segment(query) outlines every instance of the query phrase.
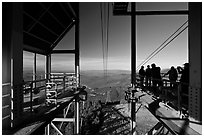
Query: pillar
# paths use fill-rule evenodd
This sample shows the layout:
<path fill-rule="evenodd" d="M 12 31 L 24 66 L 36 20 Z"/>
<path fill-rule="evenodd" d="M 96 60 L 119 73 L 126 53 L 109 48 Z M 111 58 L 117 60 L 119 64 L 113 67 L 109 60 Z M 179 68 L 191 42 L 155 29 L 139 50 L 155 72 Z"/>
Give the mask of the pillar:
<path fill-rule="evenodd" d="M 202 72 L 201 74 L 202 68 L 202 22 L 202 3 L 200 2 L 190 2 L 189 5 L 189 51 L 189 57 L 190 71 L 190 75 L 189 85 L 190 83 L 189 92 L 189 113 L 190 117 L 192 117 L 197 120 L 200 121 L 202 120 L 202 91 L 201 87 L 202 83 Z"/>
<path fill-rule="evenodd" d="M 3 96 L 5 93 L 11 95 L 6 99 L 7 100 L 3 99 L 2 103 L 9 104 L 9 106 L 7 110 L 3 110 L 3 117 L 5 115 L 4 113 L 9 111 L 10 113 L 10 117 L 5 120 L 1 121 L 4 123 L 2 123 L 3 129 L 5 129 L 18 126 L 22 121 L 21 118 L 23 110 L 23 90 L 22 86 L 23 80 L 23 7 L 22 3 L 8 3 L 4 2 L 2 5 L 3 9 L 3 23 L 2 25 L 3 31 L 2 56 L 3 62 L 2 67 L 2 71 L 3 77 L 2 79 L 4 84 L 8 83 L 9 86 L 5 87 L 3 87 Z"/>

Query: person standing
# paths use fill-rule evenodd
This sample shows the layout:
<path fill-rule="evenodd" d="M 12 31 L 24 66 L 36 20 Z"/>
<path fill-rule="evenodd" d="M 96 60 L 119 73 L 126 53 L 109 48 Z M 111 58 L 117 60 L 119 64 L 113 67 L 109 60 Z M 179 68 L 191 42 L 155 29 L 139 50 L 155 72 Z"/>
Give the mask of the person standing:
<path fill-rule="evenodd" d="M 139 71 L 140 82 L 140 86 L 143 87 L 144 85 L 143 86 L 145 74 L 144 66 L 141 66 L 141 69 Z"/>
<path fill-rule="evenodd" d="M 180 72 L 181 76 L 181 77 L 179 81 L 180 81 L 181 91 L 181 97 L 182 103 L 187 105 L 188 107 L 188 93 L 189 79 L 189 63 L 185 63 L 184 66 L 184 68 L 183 68 L 179 66 L 177 68 L 179 74 Z"/>
<path fill-rule="evenodd" d="M 154 64 L 151 64 L 152 69 L 151 70 L 151 75 L 152 79 L 153 87 L 156 87 L 162 85 L 160 84 L 161 82 L 160 83 L 161 79 L 161 73 L 160 75 L 161 68 L 159 67 L 155 67 L 157 66 L 153 63 Z"/>
<path fill-rule="evenodd" d="M 149 87 L 151 86 L 151 70 L 149 65 L 147 65 L 147 69 L 145 70 L 146 72 L 146 76 L 145 74 L 146 78 L 145 76 L 146 80 L 146 86 Z"/>
<path fill-rule="evenodd" d="M 166 73 L 165 72 L 164 76 L 169 75 L 170 85 L 171 88 L 175 88 L 176 84 L 175 84 L 178 77 L 178 75 L 177 71 L 174 67 L 173 65 L 170 70 Z"/>
<path fill-rule="evenodd" d="M 151 76 L 152 80 L 153 90 L 154 94 L 158 94 L 157 86 L 158 87 L 162 87 L 162 83 L 163 85 L 161 78 L 161 72 L 160 74 L 161 68 L 159 67 L 155 67 L 157 66 L 153 63 L 154 64 L 151 64 L 152 69 L 151 70 Z"/>

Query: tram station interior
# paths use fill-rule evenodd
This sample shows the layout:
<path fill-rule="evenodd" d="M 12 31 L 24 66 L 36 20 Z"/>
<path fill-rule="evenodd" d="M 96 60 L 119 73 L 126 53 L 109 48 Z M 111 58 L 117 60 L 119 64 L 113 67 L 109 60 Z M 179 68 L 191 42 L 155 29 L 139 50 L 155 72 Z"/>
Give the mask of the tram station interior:
<path fill-rule="evenodd" d="M 123 16 L 129 16 L 130 20 L 130 46 L 130 63 L 131 63 L 129 84 L 130 82 L 130 87 L 126 87 L 121 93 L 124 100 L 123 104 L 119 101 L 111 102 L 109 98 L 111 93 L 107 92 L 106 97 L 106 102 L 102 102 L 98 100 L 96 104 L 89 103 L 90 99 L 90 93 L 87 86 L 81 83 L 81 73 L 80 66 L 81 62 L 80 50 L 84 45 L 80 40 L 84 35 L 80 35 L 81 25 L 80 11 L 82 4 L 75 2 L 2 2 L 2 103 L 2 134 L 5 135 L 69 135 L 84 135 L 88 134 L 103 135 L 134 135 L 139 134 L 139 128 L 147 128 L 144 134 L 149 135 L 202 135 L 202 2 L 190 2 L 186 3 L 188 9 L 182 10 L 162 10 L 158 11 L 152 10 L 136 11 L 137 2 L 111 2 L 106 4 L 111 7 L 110 14 L 119 18 Z M 140 84 L 140 78 L 136 70 L 137 61 L 136 60 L 137 53 L 136 40 L 139 34 L 136 33 L 137 16 L 186 16 L 188 19 L 188 24 L 186 28 L 188 32 L 187 40 L 189 75 L 188 83 L 183 83 L 178 81 L 174 83 L 176 85 L 175 96 L 170 102 L 167 98 L 168 94 L 172 90 L 169 86 L 171 81 L 163 80 L 163 86 L 155 89 L 163 96 L 153 94 L 150 89 Z M 72 55 L 74 67 L 74 73 L 52 73 L 52 66 L 52 55 L 65 55 Z M 23 57 L 24 52 L 32 53 L 33 57 L 33 64 L 32 79 L 28 81 L 24 80 L 23 73 L 23 68 L 24 64 Z M 74 45 L 73 49 L 55 49 L 72 28 L 74 28 L 73 35 Z M 37 65 L 36 66 L 37 55 L 41 56 L 45 59 L 44 74 L 43 78 L 38 79 L 36 75 Z M 148 112 L 147 119 L 154 118 L 156 123 L 149 127 L 147 123 L 141 121 Z M 183 95 L 188 99 L 185 104 L 181 101 Z M 111 125 L 111 121 L 107 121 L 109 116 L 112 122 L 118 121 L 122 122 Z M 140 112 L 141 118 L 138 119 L 141 106 L 143 106 L 144 112 Z M 182 93 L 184 84 L 188 92 Z M 85 107 L 89 104 L 89 108 Z M 126 111 L 127 107 L 130 110 Z"/>

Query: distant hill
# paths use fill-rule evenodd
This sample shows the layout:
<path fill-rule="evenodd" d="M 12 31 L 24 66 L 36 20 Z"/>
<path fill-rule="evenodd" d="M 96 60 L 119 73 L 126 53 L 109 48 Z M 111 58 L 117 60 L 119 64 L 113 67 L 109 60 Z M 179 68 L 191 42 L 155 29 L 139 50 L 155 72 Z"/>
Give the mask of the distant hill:
<path fill-rule="evenodd" d="M 100 88 L 104 87 L 119 86 L 123 86 L 129 84 L 130 84 L 130 71 L 122 70 L 108 70 L 107 77 L 105 77 L 104 72 L 101 70 L 95 70 L 89 71 L 89 70 L 87 71 L 82 71 L 81 74 L 81 83 L 86 85 L 92 88 Z"/>
<path fill-rule="evenodd" d="M 161 73 L 165 73 L 169 71 L 169 69 L 163 69 L 162 68 Z"/>

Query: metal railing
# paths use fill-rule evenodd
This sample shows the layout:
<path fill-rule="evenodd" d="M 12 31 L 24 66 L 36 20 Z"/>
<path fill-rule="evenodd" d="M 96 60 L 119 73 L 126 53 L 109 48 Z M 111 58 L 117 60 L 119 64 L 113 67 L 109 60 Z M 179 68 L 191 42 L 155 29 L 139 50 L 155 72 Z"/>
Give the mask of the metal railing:
<path fill-rule="evenodd" d="M 81 98 L 84 98 L 80 87 L 77 87 L 76 81 L 75 74 L 71 73 L 51 73 L 49 77 L 51 79 L 38 79 L 40 80 L 22 82 L 22 83 L 10 88 L 17 88 L 17 87 L 21 89 L 23 96 L 23 100 L 22 104 L 24 113 L 29 115 L 30 114 L 26 112 L 30 112 L 35 115 L 41 117 L 35 118 L 36 120 L 43 119 L 39 121 L 44 121 L 42 125 L 37 128 L 39 128 L 43 125 L 47 130 L 49 126 L 52 126 L 59 134 L 63 133 L 58 129 L 62 128 L 63 123 L 66 122 L 74 122 L 74 128 L 75 126 L 74 134 L 78 134 L 80 123 L 80 111 L 79 113 L 80 100 L 85 101 Z M 41 114 L 33 113 L 37 107 L 43 106 L 43 109 L 46 105 L 46 90 L 49 83 L 55 83 L 56 86 L 57 98 L 55 98 L 60 100 L 59 101 L 55 103 L 55 105 L 51 107 L 48 116 L 46 113 L 45 115 Z M 68 118 L 67 116 L 70 109 L 71 103 L 72 105 L 74 101 L 74 117 L 72 118 Z M 63 97 L 63 93 L 67 92 L 67 93 L 71 91 L 73 91 L 70 95 Z M 61 111 L 63 111 L 63 117 L 57 117 L 57 114 Z M 53 124 L 57 122 L 61 122 L 60 126 L 58 127 Z M 33 132 L 29 132 L 29 134 L 37 134 L 35 128 Z M 50 132 L 46 130 L 46 134 L 50 134 Z M 59 99 L 58 96 L 58 95 L 60 95 Z M 13 112 L 12 110 L 11 108 L 11 112 Z M 7 95 L 10 96 L 10 94 Z M 22 122 L 25 123 L 27 122 Z"/>
<path fill-rule="evenodd" d="M 180 112 L 180 115 L 188 115 L 187 112 L 189 108 L 188 107 L 188 98 L 189 88 L 191 88 L 188 83 L 180 82 L 177 80 L 178 81 L 173 81 L 162 78 L 160 79 L 153 78 L 149 78 L 150 82 L 150 85 L 147 85 L 146 81 L 146 77 L 144 77 L 143 76 L 144 80 L 142 83 L 140 78 L 143 77 L 138 75 L 137 75 L 137 79 L 136 77 L 137 82 L 137 86 L 143 88 L 141 89 L 153 91 L 152 93 L 160 98 L 161 98 L 164 103 L 171 103 L 172 107 Z M 154 85 L 153 87 L 153 81 L 157 81 L 157 85 L 156 86 Z M 183 110 L 185 109 L 185 111 L 183 114 Z M 143 83 L 143 85 L 140 84 Z M 186 102 L 183 101 L 186 100 Z M 187 99 L 184 99 L 185 98 Z"/>
<path fill-rule="evenodd" d="M 76 74 L 72 73 L 50 73 L 50 79 L 41 79 L 33 81 L 27 81 L 22 83 L 23 89 L 24 99 L 23 104 L 24 111 L 26 111 L 30 110 L 30 112 L 33 112 L 34 105 L 35 107 L 39 107 L 41 104 L 46 103 L 46 99 L 47 95 L 46 90 L 47 92 L 46 83 L 51 82 L 56 84 L 57 85 L 56 88 L 57 95 L 62 94 L 63 94 L 66 89 L 69 88 L 76 88 L 76 82 L 73 81 L 75 80 L 74 75 Z"/>
<path fill-rule="evenodd" d="M 43 93 L 41 92 L 43 92 L 45 88 L 45 84 L 47 80 L 48 79 L 41 79 L 39 80 L 31 81 L 27 81 L 23 83 L 22 82 L 23 90 L 24 97 L 23 104 L 23 108 L 24 112 L 31 111 L 29 112 L 33 112 L 33 107 L 36 106 L 36 107 L 40 105 L 40 104 L 45 102 L 41 101 L 43 102 L 38 102 L 39 98 L 42 97 Z M 42 85 L 37 86 L 37 83 L 41 83 L 44 82 L 44 84 Z"/>
<path fill-rule="evenodd" d="M 71 98 L 63 102 L 58 105 L 46 116 L 44 116 L 43 121 L 39 127 L 35 129 L 31 132 L 28 134 L 32 134 L 35 135 L 39 133 L 44 127 L 45 131 L 44 129 L 46 135 L 50 135 L 51 133 L 51 126 L 56 133 L 56 134 L 63 135 L 62 127 L 65 122 L 69 122 L 74 123 L 74 133 L 72 134 L 78 134 L 78 131 L 76 130 L 80 129 L 80 110 L 79 106 L 81 101 L 85 101 L 79 96 L 83 95 L 83 91 L 81 89 L 83 88 L 78 88 L 78 89 L 73 96 L 69 97 Z M 69 117 L 68 115 L 72 105 L 74 106 L 74 109 L 71 111 L 74 111 L 74 115 L 73 117 Z M 60 118 L 59 113 L 60 112 L 62 112 L 62 116 Z M 56 122 L 59 122 L 57 125 Z"/>

